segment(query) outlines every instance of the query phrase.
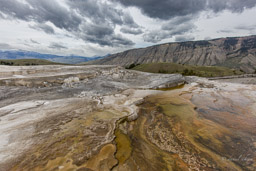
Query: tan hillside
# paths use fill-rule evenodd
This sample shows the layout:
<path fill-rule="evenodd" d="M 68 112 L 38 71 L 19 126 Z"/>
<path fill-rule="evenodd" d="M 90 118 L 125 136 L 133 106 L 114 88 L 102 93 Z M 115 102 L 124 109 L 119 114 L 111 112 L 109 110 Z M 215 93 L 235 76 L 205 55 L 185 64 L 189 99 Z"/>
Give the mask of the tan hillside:
<path fill-rule="evenodd" d="M 197 65 L 202 66 L 214 66 L 214 65 L 227 67 L 232 68 L 240 69 L 248 73 L 252 73 L 255 72 L 256 66 L 256 36 L 250 36 L 246 37 L 223 38 L 206 41 L 195 41 L 175 43 L 169 43 L 158 45 L 153 46 L 145 48 L 135 49 L 129 50 L 124 52 L 111 55 L 103 59 L 91 62 L 93 64 L 111 64 L 124 66 L 128 66 L 133 63 L 138 64 L 152 63 L 167 62 L 182 64 Z"/>

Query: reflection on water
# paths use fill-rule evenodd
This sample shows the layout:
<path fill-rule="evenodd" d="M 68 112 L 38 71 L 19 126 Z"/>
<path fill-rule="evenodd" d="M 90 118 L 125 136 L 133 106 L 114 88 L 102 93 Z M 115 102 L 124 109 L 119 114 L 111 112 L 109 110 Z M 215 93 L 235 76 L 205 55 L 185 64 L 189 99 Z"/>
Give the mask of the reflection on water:
<path fill-rule="evenodd" d="M 180 84 L 180 85 L 173 87 L 163 88 L 159 88 L 155 90 L 168 91 L 178 89 L 184 88 L 184 85 L 186 84 Z"/>

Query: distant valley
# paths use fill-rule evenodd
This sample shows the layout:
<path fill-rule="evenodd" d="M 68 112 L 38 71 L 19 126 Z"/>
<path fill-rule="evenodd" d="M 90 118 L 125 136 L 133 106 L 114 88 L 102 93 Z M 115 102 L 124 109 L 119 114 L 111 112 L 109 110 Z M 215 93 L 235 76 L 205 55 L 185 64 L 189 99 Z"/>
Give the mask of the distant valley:
<path fill-rule="evenodd" d="M 76 64 L 86 62 L 92 60 L 100 59 L 104 57 L 98 56 L 92 57 L 74 56 L 76 55 L 65 56 L 61 56 L 49 54 L 43 54 L 35 52 L 25 51 L 0 51 L 0 59 L 6 59 L 10 60 L 19 59 L 41 59 L 46 60 L 57 63 L 72 64 Z"/>
<path fill-rule="evenodd" d="M 26 66 L 43 65 L 67 65 L 69 64 L 60 63 L 50 62 L 52 61 L 41 59 L 12 59 L 14 60 L 6 59 L 0 59 L 0 65 L 17 66 Z"/>

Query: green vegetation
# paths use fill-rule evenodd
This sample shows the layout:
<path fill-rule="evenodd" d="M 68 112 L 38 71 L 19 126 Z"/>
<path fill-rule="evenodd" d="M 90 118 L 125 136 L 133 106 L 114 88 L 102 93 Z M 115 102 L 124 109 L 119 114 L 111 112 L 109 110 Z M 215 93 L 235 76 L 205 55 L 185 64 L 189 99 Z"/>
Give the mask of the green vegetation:
<path fill-rule="evenodd" d="M 156 73 L 164 73 L 168 74 L 179 73 L 183 75 L 190 76 L 210 77 L 218 77 L 223 76 L 238 75 L 243 74 L 243 72 L 239 70 L 232 69 L 224 67 L 214 66 L 196 66 L 180 64 L 170 63 L 151 63 L 149 64 L 142 64 L 132 67 L 133 70 L 141 71 L 145 72 Z"/>
<path fill-rule="evenodd" d="M 128 69 L 131 69 L 141 64 L 136 64 L 134 63 L 130 65 L 124 68 Z"/>
<path fill-rule="evenodd" d="M 39 65 L 62 65 L 64 64 L 52 62 L 47 60 L 37 59 L 20 59 L 10 60 L 0 59 L 0 65 L 18 66 L 24 66 Z"/>

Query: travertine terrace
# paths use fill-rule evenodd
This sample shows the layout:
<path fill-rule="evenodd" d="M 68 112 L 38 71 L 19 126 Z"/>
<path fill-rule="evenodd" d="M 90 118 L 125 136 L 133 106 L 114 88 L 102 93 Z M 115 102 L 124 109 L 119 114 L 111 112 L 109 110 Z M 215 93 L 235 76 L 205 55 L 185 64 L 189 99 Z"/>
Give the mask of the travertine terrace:
<path fill-rule="evenodd" d="M 158 74 L 152 74 L 126 70 L 121 67 L 113 66 L 40 66 L 14 67 L 0 66 L 0 171 L 13 170 L 99 170 L 191 170 L 255 170 L 256 166 L 255 156 L 256 144 L 256 97 L 256 85 L 249 85 L 212 81 L 196 77 L 184 77 L 180 75 Z"/>

